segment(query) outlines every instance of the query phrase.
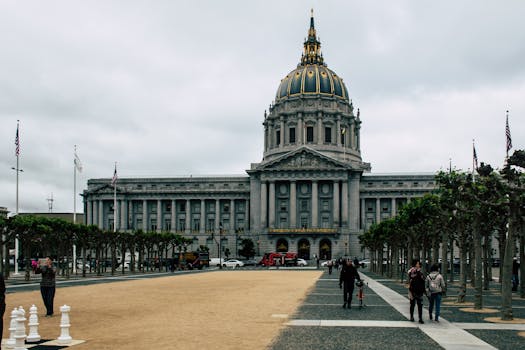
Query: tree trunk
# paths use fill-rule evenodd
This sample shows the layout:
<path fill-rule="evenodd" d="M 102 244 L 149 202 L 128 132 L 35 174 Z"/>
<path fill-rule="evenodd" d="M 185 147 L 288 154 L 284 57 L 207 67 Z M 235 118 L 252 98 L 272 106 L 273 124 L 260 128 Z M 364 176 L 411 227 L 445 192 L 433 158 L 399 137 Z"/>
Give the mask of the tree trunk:
<path fill-rule="evenodd" d="M 465 242 L 461 242 L 459 247 L 460 265 L 460 274 L 459 283 L 460 287 L 458 293 L 458 297 L 457 302 L 459 303 L 463 303 L 467 292 L 467 287 L 466 260 L 466 253 Z"/>
<path fill-rule="evenodd" d="M 522 222 L 521 228 L 521 232 L 519 241 L 520 263 L 520 268 L 519 272 L 520 278 L 520 296 L 521 298 L 525 298 L 525 234 L 523 231 L 523 224 Z"/>
<path fill-rule="evenodd" d="M 442 240 L 441 244 L 442 248 L 441 255 L 442 262 L 441 263 L 441 273 L 446 284 L 447 279 L 448 261 L 448 233 L 445 229 L 442 236 Z"/>
<path fill-rule="evenodd" d="M 490 256 L 490 239 L 488 235 L 483 235 L 484 243 L 482 247 L 483 251 L 483 277 L 484 275 L 483 282 L 483 289 L 488 291 L 490 282 L 492 279 L 492 264 Z"/>
<path fill-rule="evenodd" d="M 508 234 L 506 238 L 505 250 L 504 254 L 503 265 L 501 280 L 502 289 L 501 294 L 502 298 L 501 311 L 501 320 L 513 320 L 512 299 L 512 289 L 511 280 L 513 259 L 514 241 L 514 230 L 515 232 L 517 222 L 515 217 L 518 211 L 514 202 L 511 198 L 509 205 L 509 213 Z"/>
<path fill-rule="evenodd" d="M 475 270 L 474 279 L 475 290 L 474 297 L 474 309 L 478 310 L 483 308 L 482 285 L 482 252 L 481 235 L 479 231 L 479 221 L 476 221 L 473 232 L 474 246 Z"/>
<path fill-rule="evenodd" d="M 454 268 L 454 240 L 451 236 L 450 243 L 450 260 L 451 264 L 450 275 L 450 280 L 449 278 L 450 283 L 453 283 L 454 281 L 454 277 L 455 273 Z"/>

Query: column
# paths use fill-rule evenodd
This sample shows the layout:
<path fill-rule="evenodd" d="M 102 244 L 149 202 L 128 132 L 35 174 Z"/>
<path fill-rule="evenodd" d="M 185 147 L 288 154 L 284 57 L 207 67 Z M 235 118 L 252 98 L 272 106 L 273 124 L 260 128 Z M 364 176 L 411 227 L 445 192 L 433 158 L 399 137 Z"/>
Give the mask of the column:
<path fill-rule="evenodd" d="M 175 200 L 171 200 L 171 232 L 176 232 L 176 202 Z"/>
<path fill-rule="evenodd" d="M 349 196 L 349 200 L 350 224 L 349 226 L 351 230 L 357 231 L 359 228 L 359 184 L 360 174 L 356 173 L 350 174 L 349 191 L 350 191 Z"/>
<path fill-rule="evenodd" d="M 380 198 L 376 198 L 376 224 L 379 224 L 381 220 L 381 211 L 380 202 Z"/>
<path fill-rule="evenodd" d="M 322 113 L 320 112 L 318 112 L 317 127 L 317 144 L 320 145 L 323 143 L 323 136 L 322 138 L 323 133 L 322 130 L 323 132 Z"/>
<path fill-rule="evenodd" d="M 93 201 L 89 200 L 85 202 L 87 202 L 87 210 L 86 208 L 87 214 L 87 219 L 86 221 L 87 225 L 91 225 L 93 222 L 93 217 L 92 219 L 93 211 Z"/>
<path fill-rule="evenodd" d="M 293 181 L 290 181 L 290 227 L 292 228 L 296 228 L 297 226 L 297 221 L 296 216 L 297 212 L 296 205 L 297 201 L 296 190 L 296 181 L 291 180 Z"/>
<path fill-rule="evenodd" d="M 365 208 L 366 203 L 364 197 L 361 201 L 361 217 L 362 229 L 367 229 L 366 210 L 366 206 Z"/>
<path fill-rule="evenodd" d="M 205 208 L 205 200 L 203 199 L 201 199 L 201 203 L 200 218 L 200 228 L 199 232 L 202 233 L 206 232 L 205 231 L 205 227 L 206 221 L 205 222 L 206 217 Z"/>
<path fill-rule="evenodd" d="M 391 217 L 394 217 L 396 214 L 396 209 L 397 211 L 396 204 L 396 199 L 395 197 L 391 199 Z"/>
<path fill-rule="evenodd" d="M 304 141 L 303 143 L 304 137 L 304 127 L 302 117 L 302 113 L 298 113 L 298 118 L 297 125 L 296 136 L 297 144 L 300 145 L 305 143 Z"/>
<path fill-rule="evenodd" d="M 104 229 L 104 225 L 103 208 L 103 201 L 101 200 L 99 200 L 98 209 L 98 216 L 97 214 L 98 220 L 98 226 L 102 229 Z"/>
<path fill-rule="evenodd" d="M 275 228 L 275 183 L 274 181 L 270 181 L 269 188 L 269 227 L 271 228 Z"/>
<path fill-rule="evenodd" d="M 282 148 L 284 147 L 285 133 L 285 126 L 284 119 L 285 118 L 281 117 L 280 124 L 280 129 L 281 131 L 280 136 L 280 146 L 278 147 Z"/>
<path fill-rule="evenodd" d="M 230 201 L 230 233 L 233 234 L 235 233 L 235 201 L 236 200 L 232 199 Z"/>
<path fill-rule="evenodd" d="M 142 217 L 143 231 L 146 232 L 148 231 L 148 217 L 147 204 L 147 200 L 143 200 L 143 213 Z"/>
<path fill-rule="evenodd" d="M 216 199 L 215 208 L 215 231 L 217 232 L 219 231 L 220 223 L 220 199 Z"/>
<path fill-rule="evenodd" d="M 356 149 L 355 129 L 355 124 L 353 121 L 350 126 L 350 145 L 352 149 Z"/>
<path fill-rule="evenodd" d="M 312 227 L 317 229 L 318 225 L 318 184 L 317 180 L 313 180 L 315 181 L 312 181 Z"/>
<path fill-rule="evenodd" d="M 264 150 L 267 151 L 268 151 L 268 126 L 265 122 L 264 129 Z"/>
<path fill-rule="evenodd" d="M 341 198 L 341 207 L 342 219 L 341 226 L 344 227 L 349 227 L 348 218 L 349 211 L 348 202 L 348 182 L 346 181 L 342 181 Z"/>
<path fill-rule="evenodd" d="M 185 233 L 189 234 L 191 231 L 191 203 L 189 199 L 186 199 L 186 211 L 185 224 L 186 228 Z"/>
<path fill-rule="evenodd" d="M 341 117 L 339 116 L 337 116 L 336 129 L 335 136 L 336 134 L 336 143 L 339 148 L 341 145 L 341 131 L 342 133 L 341 126 Z"/>
<path fill-rule="evenodd" d="M 127 213 L 128 213 L 127 218 L 127 225 L 128 229 L 134 229 L 136 228 L 132 225 L 135 221 L 133 209 L 133 202 L 132 200 L 128 200 L 127 203 L 128 208 Z M 131 222 L 131 226 L 130 224 Z"/>
<path fill-rule="evenodd" d="M 251 231 L 250 230 L 250 209 L 250 202 L 249 200 L 245 200 L 245 204 L 246 212 L 244 228 L 245 232 Z"/>
<path fill-rule="evenodd" d="M 267 216 L 267 186 L 266 182 L 262 181 L 261 182 L 261 229 L 268 227 Z"/>
<path fill-rule="evenodd" d="M 333 195 L 334 199 L 333 204 L 333 226 L 338 227 L 339 227 L 339 212 L 340 208 L 339 193 L 339 182 L 334 180 L 333 185 Z"/>
<path fill-rule="evenodd" d="M 163 223 L 162 206 L 162 202 L 159 198 L 159 200 L 157 200 L 157 232 L 161 232 L 163 228 Z"/>
<path fill-rule="evenodd" d="M 127 200 L 120 200 L 120 211 L 121 215 L 120 222 L 120 229 L 124 230 L 124 231 L 128 230 L 128 209 Z"/>

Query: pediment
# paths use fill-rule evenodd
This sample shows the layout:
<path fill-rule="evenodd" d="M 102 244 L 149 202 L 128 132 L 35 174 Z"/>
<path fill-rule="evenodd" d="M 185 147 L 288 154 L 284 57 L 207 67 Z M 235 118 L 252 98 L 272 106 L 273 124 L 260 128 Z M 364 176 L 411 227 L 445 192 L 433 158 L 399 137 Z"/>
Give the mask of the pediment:
<path fill-rule="evenodd" d="M 302 148 L 302 149 L 286 154 L 266 164 L 262 164 L 259 168 L 259 170 L 305 170 L 334 169 L 345 169 L 346 167 L 339 161 L 328 157 L 308 148 Z"/>

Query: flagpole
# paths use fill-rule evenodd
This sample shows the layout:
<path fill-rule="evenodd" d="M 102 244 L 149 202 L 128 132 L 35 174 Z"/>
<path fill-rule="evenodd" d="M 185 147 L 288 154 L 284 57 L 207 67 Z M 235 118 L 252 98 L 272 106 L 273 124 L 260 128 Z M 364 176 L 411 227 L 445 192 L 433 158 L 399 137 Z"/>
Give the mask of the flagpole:
<path fill-rule="evenodd" d="M 73 217 L 73 223 L 76 224 L 76 176 L 77 166 L 76 161 L 77 163 L 76 156 L 76 145 L 74 145 L 74 183 L 73 200 L 74 204 Z M 73 273 L 77 274 L 76 273 L 77 271 L 76 262 L 76 244 L 73 244 Z"/>
<path fill-rule="evenodd" d="M 473 138 L 472 142 L 473 146 L 473 152 L 472 169 L 472 181 L 475 182 L 475 178 L 476 162 L 477 154 L 476 156 L 475 145 L 475 141 Z"/>
<path fill-rule="evenodd" d="M 20 143 L 19 126 L 19 120 L 17 120 L 17 124 L 16 147 L 16 216 L 18 216 L 19 212 L 19 171 L 20 173 L 19 164 L 19 147 Z M 18 268 L 19 248 L 19 241 L 18 237 L 15 237 L 15 270 L 14 275 L 18 275 Z"/>
<path fill-rule="evenodd" d="M 115 162 L 115 166 L 114 185 L 114 230 L 112 231 L 116 232 L 117 230 L 117 225 L 118 211 L 116 197 L 116 186 L 117 188 L 116 179 L 116 170 L 117 162 Z"/>

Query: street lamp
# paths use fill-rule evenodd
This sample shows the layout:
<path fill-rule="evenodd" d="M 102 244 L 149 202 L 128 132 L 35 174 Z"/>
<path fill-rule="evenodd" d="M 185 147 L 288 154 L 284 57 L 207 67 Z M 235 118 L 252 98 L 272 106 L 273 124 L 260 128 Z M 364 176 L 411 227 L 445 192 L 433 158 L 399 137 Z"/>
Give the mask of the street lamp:
<path fill-rule="evenodd" d="M 223 228 L 222 223 L 221 221 L 219 224 L 219 268 L 222 269 L 222 232 Z"/>
<path fill-rule="evenodd" d="M 19 173 L 24 171 L 22 170 L 24 169 L 19 169 L 18 154 L 17 157 L 17 167 L 12 167 L 11 169 L 16 171 L 16 214 L 18 217 L 19 211 Z M 19 242 L 18 238 L 15 238 L 15 257 L 14 261 L 15 265 L 15 275 L 18 275 L 18 266 L 19 246 Z"/>

